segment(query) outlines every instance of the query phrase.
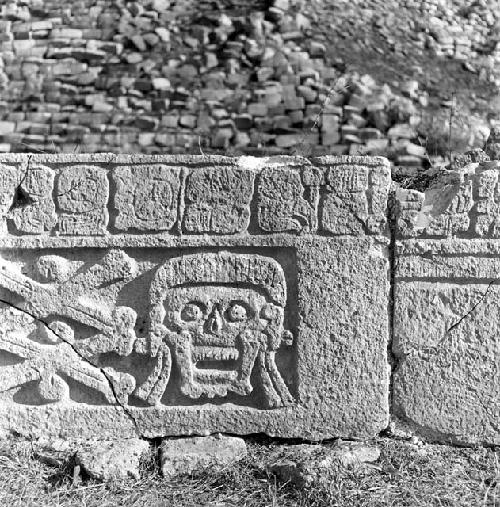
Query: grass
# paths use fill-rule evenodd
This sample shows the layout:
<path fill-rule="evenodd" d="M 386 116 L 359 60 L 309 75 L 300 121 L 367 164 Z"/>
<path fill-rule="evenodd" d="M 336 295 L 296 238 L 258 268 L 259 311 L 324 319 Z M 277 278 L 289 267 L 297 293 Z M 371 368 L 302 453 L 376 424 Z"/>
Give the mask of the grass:
<path fill-rule="evenodd" d="M 235 506 L 284 506 L 330 507 L 387 506 L 466 506 L 491 507 L 500 506 L 500 451 L 486 448 L 460 448 L 427 444 L 414 445 L 407 442 L 388 439 L 378 439 L 373 442 L 381 448 L 381 457 L 376 463 L 366 464 L 360 467 L 340 469 L 333 480 L 319 482 L 307 488 L 299 489 L 288 483 L 279 483 L 267 470 L 272 456 L 280 444 L 249 442 L 249 456 L 243 461 L 228 468 L 213 468 L 172 480 L 162 478 L 153 459 L 143 465 L 142 480 L 103 483 L 81 479 L 74 471 L 71 459 L 62 460 L 45 455 L 41 461 L 35 445 L 28 442 L 0 443 L 0 505 L 12 507 L 23 506 L 63 506 L 105 507 L 206 506 L 216 507 Z M 293 455 L 293 446 L 287 446 L 286 452 Z"/>

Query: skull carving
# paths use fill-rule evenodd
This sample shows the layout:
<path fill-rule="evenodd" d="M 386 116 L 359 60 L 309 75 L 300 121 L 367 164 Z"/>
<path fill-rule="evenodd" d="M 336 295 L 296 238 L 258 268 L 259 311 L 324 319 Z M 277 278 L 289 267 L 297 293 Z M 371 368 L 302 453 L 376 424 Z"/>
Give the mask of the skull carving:
<path fill-rule="evenodd" d="M 269 406 L 281 406 L 292 403 L 293 399 L 276 366 L 274 358 L 276 350 L 290 334 L 284 331 L 283 323 L 286 298 L 286 282 L 281 266 L 273 259 L 256 255 L 222 253 L 203 253 L 174 258 L 168 261 L 158 270 L 152 283 L 151 298 L 151 331 L 150 336 L 152 349 L 160 350 L 166 344 L 171 351 L 180 372 L 181 392 L 191 398 L 225 396 L 231 392 L 246 396 L 254 390 L 250 380 L 252 372 L 256 367 L 263 392 Z"/>

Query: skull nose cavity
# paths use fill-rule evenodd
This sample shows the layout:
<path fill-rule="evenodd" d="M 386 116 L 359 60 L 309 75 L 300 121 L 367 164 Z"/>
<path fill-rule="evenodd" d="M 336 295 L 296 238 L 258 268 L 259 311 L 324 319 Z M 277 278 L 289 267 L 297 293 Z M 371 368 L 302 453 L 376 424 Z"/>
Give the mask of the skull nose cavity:
<path fill-rule="evenodd" d="M 208 328 L 211 333 L 217 333 L 221 331 L 222 329 L 222 318 L 219 310 L 216 306 L 211 313 L 208 320 Z"/>

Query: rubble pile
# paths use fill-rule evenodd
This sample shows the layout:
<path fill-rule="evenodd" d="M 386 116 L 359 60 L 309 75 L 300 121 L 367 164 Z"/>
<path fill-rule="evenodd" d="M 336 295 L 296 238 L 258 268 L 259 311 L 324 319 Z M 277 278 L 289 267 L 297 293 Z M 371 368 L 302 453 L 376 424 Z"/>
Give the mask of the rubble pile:
<path fill-rule="evenodd" d="M 412 25 L 415 41 L 419 40 L 420 44 L 432 49 L 439 56 L 444 56 L 464 61 L 469 70 L 480 72 L 483 78 L 488 78 L 500 87 L 500 73 L 497 68 L 500 63 L 500 13 L 496 0 L 457 1 L 451 2 L 444 0 L 407 0 L 407 6 L 419 11 L 421 15 L 419 22 Z"/>
<path fill-rule="evenodd" d="M 431 49 L 435 55 L 461 61 L 469 71 L 478 73 L 480 78 L 488 80 L 500 87 L 500 13 L 497 0 L 337 0 L 333 2 L 326 2 L 322 0 L 313 0 L 304 5 L 315 19 L 327 17 L 332 22 L 328 32 L 340 38 L 354 36 L 356 45 L 371 44 L 370 35 L 376 34 L 384 39 L 394 52 L 404 55 L 410 47 L 412 53 Z"/>
<path fill-rule="evenodd" d="M 419 167 L 427 164 L 428 155 L 419 126 L 429 98 L 416 81 L 404 82 L 397 89 L 366 76 L 347 71 L 328 49 L 323 36 L 314 31 L 313 23 L 318 14 L 315 4 L 277 0 L 266 2 L 170 0 L 75 0 L 66 4 L 56 0 L 7 0 L 0 12 L 0 151 L 87 152 L 109 152 L 177 153 L 189 150 L 205 152 L 234 149 L 240 153 L 362 154 L 385 155 L 400 166 Z M 431 31 L 424 40 L 444 40 L 439 31 Z M 471 137 L 471 145 L 483 145 L 482 130 L 478 139 Z M 334 16 L 332 30 L 337 29 L 343 18 Z M 479 11 L 472 9 L 470 18 L 476 20 Z M 387 18 L 382 25 L 395 29 Z M 379 21 L 367 9 L 375 26 Z M 425 4 L 447 4 L 434 0 Z M 415 9 L 423 8 L 420 2 L 415 2 Z"/>

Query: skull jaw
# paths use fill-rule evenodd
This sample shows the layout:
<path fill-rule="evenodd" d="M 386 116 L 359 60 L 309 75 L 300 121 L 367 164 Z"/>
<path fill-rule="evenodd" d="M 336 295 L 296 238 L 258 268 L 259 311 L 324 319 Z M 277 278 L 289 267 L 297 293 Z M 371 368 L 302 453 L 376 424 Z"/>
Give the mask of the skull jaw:
<path fill-rule="evenodd" d="M 228 396 L 228 392 L 233 392 L 240 395 L 247 395 L 251 393 L 253 389 L 250 383 L 249 379 L 238 379 L 236 371 L 209 370 L 201 371 L 196 369 L 192 372 L 192 376 L 188 381 L 181 384 L 181 392 L 185 395 L 191 398 L 196 399 L 205 394 L 208 398 L 221 397 Z"/>
<path fill-rule="evenodd" d="M 248 395 L 254 390 L 250 382 L 250 378 L 260 346 L 259 340 L 254 340 L 249 332 L 244 332 L 238 336 L 236 347 L 204 346 L 193 345 L 192 335 L 185 333 L 178 335 L 174 351 L 181 376 L 181 393 L 193 399 L 197 399 L 204 394 L 210 398 L 227 396 L 231 392 L 244 396 Z M 232 364 L 229 369 L 223 369 L 216 367 L 222 363 Z M 201 361 L 209 367 L 201 368 L 197 367 L 197 363 Z M 215 367 L 209 366 L 212 361 Z"/>

